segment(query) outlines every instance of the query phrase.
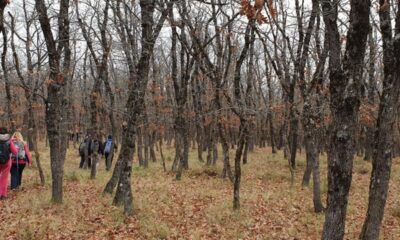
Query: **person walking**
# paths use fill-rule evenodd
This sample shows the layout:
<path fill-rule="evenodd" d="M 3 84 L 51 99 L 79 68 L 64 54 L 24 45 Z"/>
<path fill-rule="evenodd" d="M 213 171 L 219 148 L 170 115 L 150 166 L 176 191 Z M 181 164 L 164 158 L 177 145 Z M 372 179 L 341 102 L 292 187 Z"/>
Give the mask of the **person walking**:
<path fill-rule="evenodd" d="M 6 199 L 7 197 L 7 192 L 8 188 L 7 188 L 9 173 L 10 175 L 10 170 L 12 163 L 11 158 L 11 154 L 17 154 L 17 150 L 6 128 L 0 127 L 0 200 Z"/>
<path fill-rule="evenodd" d="M 89 155 L 90 141 L 89 136 L 86 136 L 83 142 L 80 144 L 79 148 L 79 152 L 81 159 L 79 166 L 79 168 L 87 168 L 89 164 Z"/>
<path fill-rule="evenodd" d="M 115 144 L 111 135 L 109 135 L 106 142 L 104 144 L 103 153 L 104 151 L 106 169 L 108 171 L 111 169 L 112 165 L 113 158 L 114 152 L 117 148 L 116 144 Z"/>
<path fill-rule="evenodd" d="M 17 154 L 11 154 L 12 161 L 11 172 L 11 190 L 16 190 L 17 188 L 18 190 L 21 185 L 23 172 L 27 164 L 30 165 L 31 163 L 31 157 L 27 143 L 25 142 L 21 133 L 17 131 L 18 132 L 15 132 L 11 141 L 13 142 L 17 150 Z"/>

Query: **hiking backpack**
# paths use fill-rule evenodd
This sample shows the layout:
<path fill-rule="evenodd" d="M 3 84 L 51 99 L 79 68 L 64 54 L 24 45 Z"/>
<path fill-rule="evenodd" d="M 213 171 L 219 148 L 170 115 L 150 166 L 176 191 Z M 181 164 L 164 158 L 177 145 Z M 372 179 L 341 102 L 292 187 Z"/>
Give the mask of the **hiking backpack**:
<path fill-rule="evenodd" d="M 10 157 L 9 145 L 7 141 L 0 141 L 0 164 L 5 164 L 9 161 Z"/>
<path fill-rule="evenodd" d="M 16 141 L 14 144 L 17 149 L 17 155 L 13 157 L 19 160 L 23 160 L 27 157 L 26 156 L 24 145 L 22 142 Z"/>
<path fill-rule="evenodd" d="M 104 149 L 104 153 L 110 153 L 112 145 L 112 141 L 110 138 L 109 141 L 108 139 Z"/>

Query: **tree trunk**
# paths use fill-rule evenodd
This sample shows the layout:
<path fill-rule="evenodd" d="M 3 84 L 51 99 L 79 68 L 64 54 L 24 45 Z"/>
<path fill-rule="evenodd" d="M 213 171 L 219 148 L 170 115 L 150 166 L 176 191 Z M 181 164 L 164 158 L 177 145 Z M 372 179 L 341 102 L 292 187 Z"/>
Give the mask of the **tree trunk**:
<path fill-rule="evenodd" d="M 6 95 L 7 103 L 7 117 L 12 131 L 16 130 L 15 129 L 15 121 L 13 118 L 16 116 L 13 116 L 12 99 L 10 83 L 7 66 L 6 66 L 7 44 L 8 42 L 7 37 L 7 33 L 3 23 L 4 19 L 4 7 L 6 6 L 0 6 L 0 16 L 1 20 L 0 24 L 0 28 L 2 32 L 3 36 L 3 51 L 1 57 L 1 65 L 2 67 L 5 84 Z"/>
<path fill-rule="evenodd" d="M 167 171 L 166 168 L 165 160 L 162 148 L 162 142 L 160 138 L 159 145 L 160 157 L 161 157 L 163 169 L 165 173 Z"/>
<path fill-rule="evenodd" d="M 318 213 L 323 211 L 323 206 L 321 201 L 320 186 L 319 163 L 319 156 L 318 141 L 319 131 L 317 124 L 317 120 L 313 117 L 311 106 L 309 102 L 308 97 L 306 97 L 303 110 L 303 115 L 304 137 L 306 154 L 307 164 L 306 170 L 304 174 L 302 186 L 308 186 L 309 184 L 311 173 L 313 174 L 313 194 L 314 212 Z"/>
<path fill-rule="evenodd" d="M 154 148 L 156 141 L 156 132 L 154 131 L 152 131 L 150 138 L 150 144 L 149 149 L 150 153 L 150 157 L 152 161 L 152 162 L 156 162 L 157 161 L 155 152 Z"/>
<path fill-rule="evenodd" d="M 194 78 L 192 82 L 193 100 L 194 109 L 195 113 L 196 138 L 197 144 L 197 151 L 198 159 L 200 162 L 204 162 L 203 155 L 202 156 L 203 150 L 203 136 L 202 119 L 200 115 L 202 111 L 201 106 L 202 108 L 201 93 L 201 88 L 199 68 L 196 64 Z"/>
<path fill-rule="evenodd" d="M 105 188 L 103 192 L 104 193 L 112 194 L 119 180 L 123 165 L 123 158 L 119 157 L 118 156 L 117 162 L 116 162 L 112 176 L 108 182 L 107 183 Z"/>
<path fill-rule="evenodd" d="M 360 239 L 366 240 L 373 239 L 379 239 L 380 228 L 384 214 L 389 185 L 393 153 L 394 138 L 393 134 L 395 125 L 396 118 L 398 114 L 399 103 L 398 99 L 400 92 L 400 71 L 399 67 L 400 61 L 400 28 L 400 9 L 397 10 L 395 37 L 393 40 L 392 33 L 390 10 L 381 10 L 380 11 L 380 19 L 383 41 L 384 78 L 383 85 L 383 90 L 380 103 L 375 139 L 374 152 L 372 162 L 372 169 L 370 186 L 369 191 L 369 199 L 367 215 L 361 232 Z M 385 1 L 380 1 L 381 7 L 385 4 L 389 4 Z"/>
<path fill-rule="evenodd" d="M 276 151 L 275 140 L 275 135 L 273 119 L 272 110 L 272 105 L 274 101 L 274 97 L 270 79 L 269 77 L 267 78 L 268 92 L 269 100 L 267 118 L 268 118 L 269 128 L 270 141 L 272 152 L 272 154 L 274 154 L 278 151 Z"/>
<path fill-rule="evenodd" d="M 238 146 L 237 147 L 235 155 L 235 167 L 234 184 L 233 205 L 233 209 L 235 210 L 239 210 L 240 208 L 240 192 L 241 172 L 241 160 L 244 148 L 246 131 L 246 127 L 242 124 L 241 123 L 240 129 Z"/>
<path fill-rule="evenodd" d="M 320 181 L 319 162 L 319 154 L 317 146 L 313 146 L 310 148 L 312 148 L 314 152 L 310 151 L 311 154 L 310 157 L 312 159 L 313 165 L 313 172 L 312 170 L 313 178 L 313 200 L 314 210 L 316 213 L 320 213 L 324 210 L 321 199 L 320 185 Z"/>
<path fill-rule="evenodd" d="M 248 117 L 245 111 L 246 103 L 242 101 L 241 96 L 241 67 L 247 55 L 250 46 L 254 40 L 254 21 L 250 20 L 247 26 L 245 34 L 245 44 L 239 57 L 236 62 L 234 80 L 234 89 L 235 103 L 239 106 L 235 113 L 240 119 L 239 138 L 235 155 L 235 167 L 233 199 L 233 210 L 240 210 L 240 193 L 241 171 L 241 161 L 247 134 L 248 136 L 247 122 L 246 117 Z M 251 90 L 251 85 L 247 87 L 247 92 Z"/>
<path fill-rule="evenodd" d="M 371 32 L 370 32 L 368 41 L 369 49 L 369 69 L 368 80 L 369 78 L 368 87 L 368 104 L 374 105 L 375 101 L 375 89 L 376 87 L 375 68 L 376 49 L 375 45 L 373 33 L 374 32 L 371 27 Z M 372 158 L 374 145 L 373 145 L 375 129 L 374 126 L 368 126 L 367 125 L 366 130 L 365 152 L 364 159 L 366 161 L 370 161 Z"/>
<path fill-rule="evenodd" d="M 245 143 L 243 153 L 243 160 L 242 158 L 243 164 L 247 164 L 247 159 L 249 148 L 249 139 L 248 135 L 246 136 L 245 137 Z"/>
<path fill-rule="evenodd" d="M 60 69 L 60 55 L 62 50 L 67 50 L 69 46 L 67 41 L 60 43 L 57 47 L 53 35 L 45 4 L 43 0 L 36 0 L 35 8 L 37 10 L 42 31 L 45 38 L 49 59 L 50 72 L 48 88 L 48 95 L 46 103 L 46 119 L 47 131 L 50 147 L 51 168 L 52 176 L 52 201 L 56 203 L 62 203 L 63 199 L 63 191 L 62 187 L 63 181 L 63 170 L 66 151 L 65 141 L 67 136 L 63 116 L 63 112 L 66 108 L 65 97 L 65 93 L 64 89 L 66 84 L 66 78 L 62 73 Z M 59 21 L 59 34 L 61 39 L 69 39 L 69 22 L 68 18 L 69 12 L 69 0 L 61 0 L 60 4 Z M 69 64 L 64 62 L 64 65 Z"/>
<path fill-rule="evenodd" d="M 328 155 L 328 187 L 327 208 L 322 238 L 332 240 L 339 239 L 343 239 L 345 230 L 345 221 L 347 209 L 348 195 L 352 179 L 352 171 L 355 146 L 355 137 L 358 121 L 358 116 L 360 101 L 360 90 L 362 75 L 362 66 L 364 58 L 369 27 L 370 0 L 355 0 L 351 1 L 350 21 L 350 26 L 347 39 L 346 51 L 342 66 L 340 37 L 337 24 L 337 6 L 330 1 L 321 1 L 322 9 L 329 43 L 330 53 L 329 70 L 330 68 L 330 85 L 332 121 L 330 132 L 330 147 Z"/>
<path fill-rule="evenodd" d="M 40 179 L 41 185 L 44 186 L 45 184 L 45 178 L 40 159 L 40 154 L 38 150 L 37 143 L 37 128 L 36 123 L 34 117 L 32 102 L 31 96 L 28 95 L 28 105 L 29 103 L 28 110 L 28 114 L 29 118 L 28 123 L 28 129 L 29 135 L 28 139 L 30 147 L 28 148 L 32 149 L 35 154 L 36 167 L 38 168 L 38 171 Z"/>
<path fill-rule="evenodd" d="M 229 155 L 229 146 L 226 137 L 225 129 L 222 122 L 218 120 L 217 126 L 220 139 L 222 147 L 223 163 L 223 168 L 222 177 L 224 178 L 228 176 L 228 177 L 233 183 L 233 177 L 230 164 Z M 219 86 L 217 87 L 215 91 L 215 104 L 217 109 L 221 109 L 222 108 L 220 96 L 221 95 Z"/>
<path fill-rule="evenodd" d="M 177 109 L 175 119 L 175 124 L 176 138 L 179 138 L 182 145 L 177 145 L 176 154 L 179 158 L 176 179 L 180 179 L 183 169 L 188 169 L 189 167 L 188 163 L 189 141 L 188 124 L 185 115 L 185 108 L 187 103 L 188 93 L 188 88 L 189 80 L 191 76 L 190 73 L 194 63 L 194 59 L 190 57 L 183 46 L 186 42 L 185 22 L 182 22 L 180 38 L 182 47 L 180 53 L 180 79 L 178 79 L 178 72 L 176 48 L 177 48 L 177 39 L 178 35 L 175 24 L 171 26 L 172 32 L 172 44 L 171 48 L 172 62 L 172 77 L 175 94 L 175 98 L 177 105 Z M 182 2 L 182 11 L 185 15 L 187 11 L 187 7 L 185 2 Z M 173 11 L 171 8 L 169 14 L 172 21 L 174 21 Z"/>
<path fill-rule="evenodd" d="M 140 164 L 138 165 L 143 167 L 145 164 L 143 157 L 143 135 L 142 128 L 140 127 L 138 127 L 137 136 L 137 154 L 139 163 Z"/>
<path fill-rule="evenodd" d="M 290 106 L 290 111 L 289 115 L 290 119 L 290 123 L 289 136 L 288 135 L 289 141 L 290 160 L 289 162 L 291 169 L 295 170 L 296 166 L 296 159 L 298 144 L 298 119 L 295 112 L 296 110 L 294 105 L 294 101 L 290 103 L 291 107 Z M 289 97 L 294 100 L 294 95 Z"/>
<path fill-rule="evenodd" d="M 124 213 L 129 216 L 133 214 L 133 209 L 131 183 L 132 160 L 134 153 L 135 143 L 135 139 L 139 117 L 143 112 L 145 103 L 144 99 L 150 70 L 150 60 L 153 52 L 155 41 L 160 32 L 169 10 L 173 6 L 173 2 L 169 2 L 167 5 L 167 9 L 164 9 L 161 16 L 154 29 L 154 21 L 153 16 L 155 8 L 155 1 L 140 0 L 142 32 L 142 52 L 138 63 L 136 67 L 137 75 L 131 72 L 130 79 L 132 85 L 129 90 L 129 96 L 126 107 L 127 111 L 127 114 L 125 118 L 125 123 L 124 131 L 122 135 L 122 139 L 121 150 L 119 156 L 122 166 L 120 169 L 115 168 L 114 171 L 120 171 L 120 177 L 118 186 L 114 201 L 115 202 L 124 204 Z M 119 15 L 119 20 L 123 22 L 123 20 Z"/>
<path fill-rule="evenodd" d="M 96 178 L 97 170 L 97 166 L 99 162 L 99 159 L 101 155 L 98 154 L 100 141 L 95 140 L 91 143 L 94 144 L 93 151 L 93 153 L 91 155 L 91 172 L 90 179 L 94 179 Z"/>

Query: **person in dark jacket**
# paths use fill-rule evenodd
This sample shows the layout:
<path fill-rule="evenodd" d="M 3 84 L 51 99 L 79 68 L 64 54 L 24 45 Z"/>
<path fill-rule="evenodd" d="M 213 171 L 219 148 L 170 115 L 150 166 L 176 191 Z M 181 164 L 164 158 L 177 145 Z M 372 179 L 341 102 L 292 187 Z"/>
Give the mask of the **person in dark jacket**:
<path fill-rule="evenodd" d="M 89 135 L 87 135 L 82 143 L 80 144 L 79 149 L 79 153 L 81 157 L 79 168 L 84 168 L 91 167 L 91 160 L 90 156 L 92 152 L 92 143 L 91 139 Z"/>
<path fill-rule="evenodd" d="M 107 172 L 108 171 L 111 169 L 112 165 L 113 158 L 114 154 L 114 150 L 117 150 L 117 145 L 115 144 L 113 139 L 111 135 L 109 135 L 106 141 L 103 146 L 103 151 L 105 158 L 105 163 Z"/>

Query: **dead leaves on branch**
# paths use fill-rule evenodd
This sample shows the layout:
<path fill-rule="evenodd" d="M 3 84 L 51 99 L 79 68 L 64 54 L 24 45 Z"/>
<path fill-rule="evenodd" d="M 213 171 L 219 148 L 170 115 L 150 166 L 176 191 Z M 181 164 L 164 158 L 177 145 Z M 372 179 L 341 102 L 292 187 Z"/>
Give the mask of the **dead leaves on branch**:
<path fill-rule="evenodd" d="M 359 122 L 364 126 L 370 127 L 374 127 L 376 124 L 377 117 L 379 105 L 371 103 L 368 100 L 364 99 L 361 103 L 359 117 Z"/>
<path fill-rule="evenodd" d="M 54 85 L 56 84 L 62 86 L 66 84 L 65 78 L 63 74 L 61 73 L 60 73 L 54 78 L 56 79 L 52 79 L 50 78 L 44 82 L 48 86 Z"/>
<path fill-rule="evenodd" d="M 255 0 L 254 4 L 251 3 L 251 0 L 242 0 L 241 3 L 241 7 L 240 14 L 245 17 L 246 15 L 249 20 L 256 20 L 258 24 L 268 23 L 267 18 L 262 14 L 262 10 L 265 4 L 267 3 L 267 8 L 271 16 L 275 19 L 277 15 L 277 12 L 273 5 L 273 0 L 269 0 L 267 1 L 269 2 L 265 3 L 265 0 Z"/>

